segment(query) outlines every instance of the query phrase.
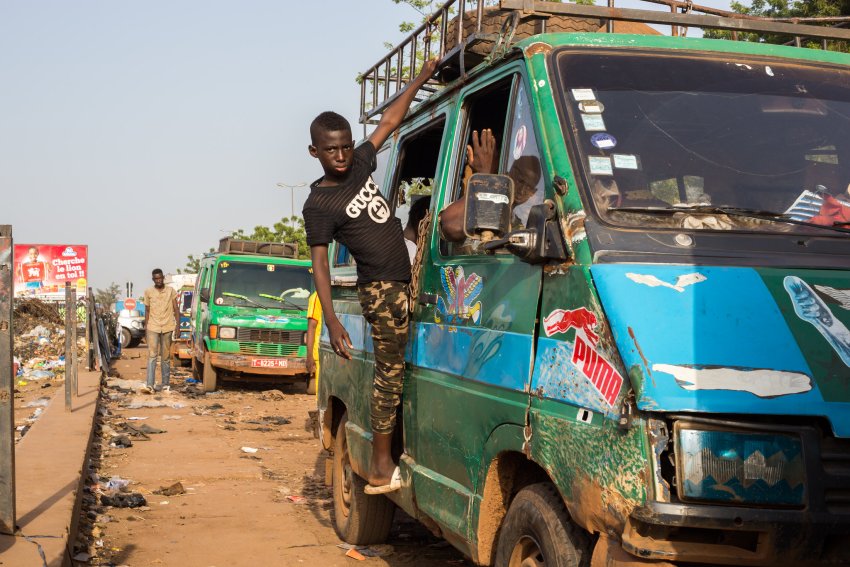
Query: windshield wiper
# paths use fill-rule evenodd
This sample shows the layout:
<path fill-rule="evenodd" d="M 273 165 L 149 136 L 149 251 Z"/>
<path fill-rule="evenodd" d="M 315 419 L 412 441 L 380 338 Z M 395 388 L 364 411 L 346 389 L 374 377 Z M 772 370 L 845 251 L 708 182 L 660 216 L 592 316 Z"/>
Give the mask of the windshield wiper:
<path fill-rule="evenodd" d="M 850 229 L 839 228 L 838 226 L 821 225 L 790 218 L 785 213 L 737 207 L 706 205 L 689 205 L 687 206 L 659 207 L 611 207 L 606 211 L 628 212 L 654 214 L 672 214 L 680 212 L 707 214 L 722 214 L 773 221 L 796 225 L 818 228 L 837 232 L 850 233 Z"/>
<path fill-rule="evenodd" d="M 287 299 L 280 297 L 262 293 L 258 293 L 258 296 L 265 298 L 272 299 L 289 306 L 294 309 L 299 310 L 303 310 L 301 307 L 294 303 L 287 300 Z"/>
<path fill-rule="evenodd" d="M 222 296 L 230 297 L 243 300 L 247 302 L 252 305 L 265 309 L 269 309 L 269 307 L 253 300 L 246 296 L 229 292 L 222 292 Z"/>

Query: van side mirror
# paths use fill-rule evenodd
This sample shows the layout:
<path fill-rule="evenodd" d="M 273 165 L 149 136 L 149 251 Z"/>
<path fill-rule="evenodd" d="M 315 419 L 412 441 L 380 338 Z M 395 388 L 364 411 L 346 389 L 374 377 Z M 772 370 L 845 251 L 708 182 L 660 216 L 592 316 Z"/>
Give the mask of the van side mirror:
<path fill-rule="evenodd" d="M 493 250 L 503 247 L 516 256 L 529 263 L 540 263 L 551 260 L 562 262 L 568 259 L 568 254 L 557 218 L 555 203 L 547 199 L 544 203 L 531 207 L 528 218 L 526 229 L 510 232 L 504 238 L 493 240 L 483 245 L 485 250 Z"/>
<path fill-rule="evenodd" d="M 472 175 L 468 181 L 465 200 L 464 233 L 471 238 L 478 238 L 483 242 L 488 242 L 505 234 L 510 230 L 511 209 L 514 195 L 514 186 L 513 181 L 508 175 L 476 173 Z"/>
<path fill-rule="evenodd" d="M 200 301 L 204 303 L 208 303 L 210 299 L 210 292 L 209 288 L 205 288 L 200 290 L 199 295 Z"/>

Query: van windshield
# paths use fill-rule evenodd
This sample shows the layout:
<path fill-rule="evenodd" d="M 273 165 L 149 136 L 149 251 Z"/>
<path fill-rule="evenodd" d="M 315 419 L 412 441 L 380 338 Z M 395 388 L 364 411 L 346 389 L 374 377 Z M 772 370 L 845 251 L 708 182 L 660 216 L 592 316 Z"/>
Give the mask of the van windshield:
<path fill-rule="evenodd" d="M 794 64 L 743 57 L 606 52 L 589 54 L 564 51 L 556 55 L 558 77 L 568 124 L 563 125 L 580 160 L 584 188 L 597 213 L 613 224 L 631 226 L 646 226 L 701 230 L 748 230 L 814 233 L 847 238 L 850 220 L 850 70 L 823 64 Z"/>
<path fill-rule="evenodd" d="M 221 305 L 304 310 L 307 306 L 308 298 L 313 289 L 313 281 L 308 267 L 285 265 L 270 263 L 257 263 L 226 261 L 219 261 L 217 268 L 216 280 L 213 301 L 217 305 Z"/>

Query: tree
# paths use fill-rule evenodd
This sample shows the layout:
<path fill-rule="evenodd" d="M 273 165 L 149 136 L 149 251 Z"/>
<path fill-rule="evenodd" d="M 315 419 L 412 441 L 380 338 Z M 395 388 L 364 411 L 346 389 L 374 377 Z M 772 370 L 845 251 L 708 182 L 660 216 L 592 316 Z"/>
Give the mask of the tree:
<path fill-rule="evenodd" d="M 732 2 L 731 7 L 734 12 L 741 14 L 760 17 L 781 18 L 785 19 L 794 18 L 836 17 L 850 15 L 850 0 L 772 0 L 752 0 L 751 6 L 746 6 L 738 2 Z M 794 39 L 786 35 L 763 33 L 737 33 L 738 40 L 763 43 L 782 44 L 788 43 Z M 732 32 L 724 30 L 706 30 L 705 37 L 719 39 L 728 39 L 732 38 Z M 848 51 L 847 42 L 837 41 L 829 41 L 827 48 L 831 50 Z M 812 48 L 817 48 L 821 46 L 820 41 L 804 40 L 804 46 Z"/>
<path fill-rule="evenodd" d="M 122 288 L 119 284 L 112 282 L 106 289 L 95 289 L 95 303 L 108 307 L 117 301 L 121 294 Z"/>
<path fill-rule="evenodd" d="M 310 251 L 306 241 L 306 235 L 303 218 L 295 216 L 283 218 L 271 227 L 256 225 L 250 235 L 243 229 L 231 232 L 229 236 L 234 239 L 267 242 L 293 243 L 297 245 L 299 259 L 310 259 Z M 177 273 L 198 273 L 203 255 L 196 256 L 191 254 L 187 256 L 187 262 L 183 269 L 177 269 Z M 209 248 L 209 253 L 215 252 L 215 248 Z"/>

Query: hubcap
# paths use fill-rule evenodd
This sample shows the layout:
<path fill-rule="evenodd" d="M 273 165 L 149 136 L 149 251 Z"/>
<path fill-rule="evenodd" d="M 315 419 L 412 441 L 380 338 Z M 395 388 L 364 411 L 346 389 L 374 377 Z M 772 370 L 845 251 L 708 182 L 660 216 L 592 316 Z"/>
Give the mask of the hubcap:
<path fill-rule="evenodd" d="M 546 564 L 545 559 L 538 543 L 531 536 L 523 536 L 516 543 L 510 557 L 509 563 L 509 567 L 544 567 Z"/>

